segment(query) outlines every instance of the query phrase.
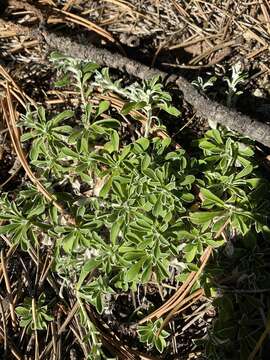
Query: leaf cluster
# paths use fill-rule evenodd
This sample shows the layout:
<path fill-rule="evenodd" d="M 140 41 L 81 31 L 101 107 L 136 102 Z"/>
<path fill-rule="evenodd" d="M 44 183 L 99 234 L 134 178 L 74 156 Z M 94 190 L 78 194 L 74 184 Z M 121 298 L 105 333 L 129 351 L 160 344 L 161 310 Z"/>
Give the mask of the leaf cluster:
<path fill-rule="evenodd" d="M 50 246 L 54 253 L 54 271 L 77 298 L 93 305 L 100 314 L 108 307 L 113 295 L 120 291 L 136 290 L 138 285 L 154 280 L 159 282 L 169 280 L 172 271 L 176 271 L 181 282 L 190 270 L 196 270 L 199 257 L 207 246 L 220 247 L 225 243 L 220 233 L 228 229 L 242 239 L 249 233 L 263 233 L 268 230 L 269 216 L 269 184 L 261 175 L 256 163 L 252 142 L 224 129 L 214 129 L 207 132 L 203 138 L 194 144 L 194 157 L 189 156 L 183 149 L 176 149 L 172 146 L 170 137 L 163 139 L 151 135 L 152 122 L 161 123 L 160 110 L 176 116 L 181 114 L 172 104 L 172 98 L 157 78 L 123 88 L 120 81 L 111 80 L 108 70 L 104 69 L 99 72 L 96 64 L 82 62 L 53 53 L 52 59 L 65 78 L 56 85 L 73 86 L 81 98 L 81 106 L 77 109 L 66 109 L 56 114 L 49 113 L 44 107 L 28 108 L 20 123 L 23 132 L 22 141 L 31 141 L 30 160 L 38 176 L 62 204 L 75 221 L 70 222 L 29 183 L 12 199 L 5 193 L 1 198 L 0 233 L 8 236 L 10 242 L 27 250 L 31 247 Z M 121 116 L 112 116 L 110 101 L 92 102 L 91 94 L 97 86 L 115 92 L 126 100 L 121 115 L 129 116 L 130 111 L 136 109 L 148 115 L 148 134 L 143 131 L 135 137 L 127 138 L 122 129 Z M 157 337 L 156 330 L 160 325 L 158 321 L 138 329 L 142 341 L 154 345 L 161 353 L 166 345 L 165 339 L 168 335 L 164 331 Z M 29 300 L 18 310 L 25 327 L 32 324 Z M 36 329 L 45 328 L 46 308 L 40 298 Z"/>

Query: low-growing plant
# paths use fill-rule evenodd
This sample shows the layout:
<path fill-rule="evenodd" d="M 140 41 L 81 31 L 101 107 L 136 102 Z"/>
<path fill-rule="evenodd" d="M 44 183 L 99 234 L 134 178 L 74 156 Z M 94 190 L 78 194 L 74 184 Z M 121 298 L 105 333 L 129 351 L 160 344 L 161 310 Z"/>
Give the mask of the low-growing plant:
<path fill-rule="evenodd" d="M 81 98 L 81 105 L 76 111 L 68 109 L 53 115 L 43 107 L 33 108 L 29 106 L 19 125 L 23 131 L 22 142 L 31 140 L 30 161 L 37 175 L 63 206 L 73 221 L 69 221 L 31 185 L 27 183 L 12 200 L 7 193 L 2 195 L 0 219 L 4 221 L 0 228 L 0 232 L 7 235 L 12 243 L 21 245 L 23 250 L 45 246 L 51 247 L 54 252 L 54 271 L 61 281 L 63 288 L 67 288 L 81 304 L 85 302 L 93 305 L 100 314 L 109 307 L 114 296 L 120 291 L 136 291 L 138 285 L 145 284 L 154 279 L 159 282 L 169 280 L 172 269 L 176 270 L 179 280 L 184 278 L 191 269 L 196 271 L 198 260 L 207 246 L 221 247 L 225 241 L 221 234 L 227 227 L 241 238 L 249 232 L 264 232 L 267 227 L 269 215 L 269 184 L 263 179 L 255 162 L 252 142 L 225 129 L 209 130 L 202 139 L 193 144 L 193 157 L 180 148 L 175 150 L 169 137 L 161 139 L 151 132 L 154 123 L 162 123 L 162 110 L 177 117 L 182 113 L 172 105 L 172 99 L 158 78 L 122 87 L 121 82 L 112 80 L 107 69 L 99 71 L 96 64 L 77 61 L 54 53 L 52 59 L 64 77 L 56 86 L 67 86 L 77 91 Z M 136 109 L 148 117 L 137 138 L 128 138 L 122 128 L 121 117 L 112 111 L 110 101 L 93 101 L 96 88 L 115 92 L 126 101 L 121 113 L 128 117 L 130 111 Z M 142 341 L 155 346 L 161 353 L 166 345 L 167 331 L 156 336 L 160 320 L 139 328 L 139 334 Z M 32 320 L 27 305 L 17 309 L 25 324 L 30 324 Z M 39 328 L 44 326 L 43 318 L 48 320 L 41 310 Z"/>
<path fill-rule="evenodd" d="M 161 354 L 163 351 L 166 347 L 166 338 L 168 338 L 170 334 L 167 331 L 163 330 L 159 333 L 159 329 L 160 329 L 162 323 L 162 319 L 159 319 L 154 322 L 149 322 L 149 323 L 145 325 L 141 325 L 138 327 L 138 331 L 139 337 L 141 342 L 145 343 L 149 346 L 155 346 L 155 347 Z"/>
<path fill-rule="evenodd" d="M 16 307 L 16 313 L 20 319 L 20 326 L 23 327 L 34 330 L 46 330 L 48 323 L 54 319 L 48 312 L 48 308 L 45 304 L 45 295 L 44 293 L 39 296 L 37 303 L 33 298 L 25 298 L 22 305 Z"/>
<path fill-rule="evenodd" d="M 232 69 L 231 76 L 229 76 L 225 77 L 225 81 L 227 82 L 228 90 L 226 91 L 227 97 L 227 106 L 230 107 L 234 105 L 237 98 L 237 97 L 243 93 L 240 89 L 239 91 L 239 85 L 244 83 L 246 80 L 248 76 L 248 74 L 240 68 L 242 67 L 240 62 L 233 64 Z"/>

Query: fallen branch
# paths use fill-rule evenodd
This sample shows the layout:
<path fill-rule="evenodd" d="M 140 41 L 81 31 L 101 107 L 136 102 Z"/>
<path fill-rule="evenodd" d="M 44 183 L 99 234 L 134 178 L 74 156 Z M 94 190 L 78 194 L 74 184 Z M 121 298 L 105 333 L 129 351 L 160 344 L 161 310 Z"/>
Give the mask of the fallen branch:
<path fill-rule="evenodd" d="M 209 99 L 202 95 L 183 77 L 174 75 L 169 76 L 166 72 L 151 68 L 138 62 L 125 57 L 117 53 L 112 53 L 107 50 L 98 48 L 89 43 L 85 44 L 77 39 L 73 40 L 67 37 L 59 36 L 52 32 L 42 31 L 45 40 L 49 50 L 55 49 L 68 56 L 74 57 L 79 59 L 92 61 L 104 66 L 124 71 L 131 75 L 141 79 L 146 79 L 158 75 L 167 82 L 175 82 L 179 89 L 183 94 L 185 100 L 193 106 L 199 116 L 223 125 L 267 146 L 270 147 L 270 127 L 266 124 L 258 121 Z"/>

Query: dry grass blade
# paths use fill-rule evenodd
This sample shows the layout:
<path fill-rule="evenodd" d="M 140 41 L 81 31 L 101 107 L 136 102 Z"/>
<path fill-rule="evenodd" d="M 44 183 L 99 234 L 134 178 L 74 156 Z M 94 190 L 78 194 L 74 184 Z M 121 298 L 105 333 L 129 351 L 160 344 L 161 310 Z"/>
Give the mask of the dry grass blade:
<path fill-rule="evenodd" d="M 39 344 L 38 340 L 37 325 L 37 320 L 36 316 L 37 312 L 35 299 L 33 296 L 32 301 L 32 314 L 34 326 L 35 342 L 35 360 L 39 360 Z"/>
<path fill-rule="evenodd" d="M 166 302 L 159 308 L 141 320 L 140 320 L 139 324 L 142 324 L 154 318 L 160 318 L 164 314 L 173 308 L 174 308 L 174 304 L 178 297 L 185 289 L 188 283 L 188 282 L 192 280 L 193 274 L 191 274 L 193 273 L 189 274 L 188 278 L 185 283 L 184 282 L 181 286 L 170 299 Z"/>
<path fill-rule="evenodd" d="M 13 255 L 17 249 L 17 245 L 8 244 L 10 247 L 8 251 L 5 256 L 6 260 L 7 259 Z M 2 281 L 3 269 L 1 265 L 0 268 L 0 281 Z M 6 239 L 3 234 L 2 236 L 1 234 L 1 238 L 5 241 Z"/>
<path fill-rule="evenodd" d="M 14 357 L 18 360 L 23 360 L 23 359 L 19 353 L 16 349 L 12 342 L 8 339 L 7 340 L 8 346 L 10 350 Z M 0 330 L 0 338 L 4 339 L 4 335 L 1 329 Z"/>
<path fill-rule="evenodd" d="M 261 3 L 261 9 L 265 19 L 266 27 L 267 25 L 267 30 L 270 36 L 270 18 L 269 13 L 265 4 Z"/>
<path fill-rule="evenodd" d="M 178 3 L 174 0 L 172 0 L 172 2 L 174 6 L 181 16 L 183 16 L 189 18 L 189 15 L 185 9 Z"/>
<path fill-rule="evenodd" d="M 142 324 L 146 322 L 155 318 L 159 318 L 170 311 L 173 312 L 177 312 L 180 308 L 185 302 L 185 296 L 192 287 L 203 269 L 207 261 L 211 254 L 212 249 L 209 246 L 204 252 L 202 256 L 201 255 L 201 260 L 202 264 L 198 272 L 193 271 L 189 275 L 185 282 L 181 286 L 170 299 L 166 302 L 159 308 L 141 320 L 140 320 L 139 324 Z M 180 303 L 180 306 L 177 310 L 177 307 Z"/>
<path fill-rule="evenodd" d="M 129 360 L 135 360 L 139 359 L 143 360 L 159 360 L 156 358 L 140 352 L 136 350 L 131 349 L 117 337 L 111 329 L 106 325 L 105 327 L 102 320 L 100 320 L 94 312 L 90 312 L 89 317 L 92 322 L 101 334 L 102 342 L 104 346 L 114 354 L 119 356 L 118 359 Z"/>
<path fill-rule="evenodd" d="M 14 0 L 9 0 L 9 6 L 13 6 L 19 9 L 24 9 L 35 15 L 39 20 L 43 21 L 44 19 L 43 15 L 39 9 L 37 9 L 34 5 L 27 3 L 29 2 Z"/>
<path fill-rule="evenodd" d="M 183 301 L 188 293 L 191 289 L 199 277 L 207 263 L 208 260 L 212 252 L 212 247 L 208 246 L 203 255 L 203 260 L 199 269 L 197 272 L 193 272 L 191 273 L 193 276 L 192 280 L 188 283 L 186 288 L 177 300 L 175 306 L 172 311 L 168 314 L 161 326 L 159 330 L 159 334 L 162 330 L 169 322 L 180 309 L 181 309 Z"/>
<path fill-rule="evenodd" d="M 10 50 L 10 53 L 13 54 L 18 52 L 24 49 L 27 49 L 35 47 L 39 44 L 39 40 L 31 40 L 29 41 L 25 41 Z"/>
<path fill-rule="evenodd" d="M 135 6 L 125 1 L 113 0 L 102 0 L 105 2 L 111 3 L 117 5 L 117 6 L 125 8 L 127 10 L 131 10 L 131 11 L 135 10 Z"/>
<path fill-rule="evenodd" d="M 199 270 L 196 272 L 192 271 L 187 279 L 176 293 L 177 293 L 176 301 L 173 302 L 169 307 L 169 309 L 173 308 L 172 309 L 165 319 L 159 331 L 159 334 L 162 330 L 169 322 L 180 310 L 186 301 L 185 297 L 191 289 L 199 277 L 207 263 L 209 258 L 212 253 L 212 247 L 208 246 L 202 255 L 200 259 L 201 263 Z M 230 221 L 228 218 L 216 234 L 214 238 L 216 239 L 220 237 L 224 230 L 226 228 Z M 165 311 L 168 312 L 168 308 L 165 307 L 162 312 L 163 315 Z M 162 316 L 158 311 L 156 315 Z"/>
<path fill-rule="evenodd" d="M 6 318 L 4 309 L 3 304 L 1 299 L 0 302 L 0 311 L 3 327 L 4 343 L 4 350 L 6 354 L 7 348 L 7 333 Z"/>
<path fill-rule="evenodd" d="M 61 13 L 65 15 L 66 19 L 70 21 L 80 25 L 89 29 L 96 32 L 97 33 L 101 36 L 114 43 L 115 42 L 116 42 L 112 35 L 110 33 L 94 23 L 80 16 L 67 11 L 55 8 L 54 9 L 54 10 Z"/>
<path fill-rule="evenodd" d="M 216 45 L 210 49 L 207 50 L 203 53 L 192 59 L 190 62 L 191 65 L 199 62 L 206 57 L 207 57 L 214 52 L 219 50 L 228 48 L 232 46 L 236 46 L 237 44 L 236 40 L 229 40 L 231 41 L 224 42 Z"/>
<path fill-rule="evenodd" d="M 70 8 L 75 4 L 77 0 L 68 0 L 64 6 L 63 6 L 62 10 L 66 11 Z"/>
<path fill-rule="evenodd" d="M 270 317 L 269 317 L 266 324 L 264 332 L 261 335 L 258 341 L 257 342 L 255 347 L 251 354 L 249 355 L 248 360 L 253 360 L 255 359 L 257 354 L 261 348 L 266 338 L 270 333 Z"/>
<path fill-rule="evenodd" d="M 183 306 L 186 302 L 188 304 L 184 306 L 179 309 L 174 315 L 178 315 L 179 314 L 191 306 L 198 301 L 202 297 L 204 293 L 203 289 L 199 289 L 193 293 L 188 297 L 184 300 L 183 300 L 182 304 Z"/>
<path fill-rule="evenodd" d="M 130 15 L 135 17 L 135 18 L 139 17 L 144 18 L 148 20 L 153 23 L 157 23 L 156 19 L 151 16 L 150 16 L 147 14 L 145 14 L 137 10 L 136 11 L 136 6 L 132 4 L 125 1 L 113 0 L 103 0 L 104 2 L 113 4 L 127 11 Z M 119 11 L 116 16 L 117 19 L 119 15 Z"/>
<path fill-rule="evenodd" d="M 13 327 L 16 327 L 17 321 L 14 305 L 14 300 L 13 296 L 9 279 L 6 267 L 4 256 L 4 252 L 2 249 L 1 254 L 1 261 L 2 269 L 4 277 L 9 303 L 10 312 L 11 316 L 12 322 Z"/>
<path fill-rule="evenodd" d="M 3 83 L 0 84 L 6 89 L 7 92 L 7 87 L 9 84 L 9 89 L 13 96 L 16 97 L 16 98 L 25 109 L 26 107 L 26 103 L 29 102 L 35 107 L 37 106 L 35 101 L 24 92 L 16 83 L 8 73 L 2 65 L 0 65 L 0 75 L 7 81 Z M 10 85 L 11 83 L 12 87 Z"/>
<path fill-rule="evenodd" d="M 196 299 L 202 297 L 204 294 L 204 290 L 201 288 L 200 288 L 196 290 L 182 301 L 182 305 L 188 304 L 196 298 Z"/>
<path fill-rule="evenodd" d="M 48 353 L 54 345 L 55 342 L 59 337 L 65 330 L 68 324 L 69 324 L 73 317 L 76 313 L 79 307 L 79 303 L 77 301 L 74 306 L 73 306 L 71 310 L 69 310 L 68 314 L 65 321 L 64 322 L 59 329 L 56 335 L 55 336 L 49 343 L 43 351 L 40 356 L 39 359 L 40 360 L 44 359 Z"/>

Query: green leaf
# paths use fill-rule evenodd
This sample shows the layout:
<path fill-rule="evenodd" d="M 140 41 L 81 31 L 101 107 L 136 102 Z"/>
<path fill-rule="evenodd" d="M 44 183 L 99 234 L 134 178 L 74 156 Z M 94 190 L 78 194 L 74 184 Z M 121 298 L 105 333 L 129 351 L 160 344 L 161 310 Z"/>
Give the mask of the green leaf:
<path fill-rule="evenodd" d="M 232 219 L 231 217 L 232 225 L 235 227 L 240 231 L 242 235 L 244 235 L 248 233 L 249 229 L 249 223 L 245 217 L 238 214 L 233 214 Z"/>
<path fill-rule="evenodd" d="M 223 201 L 215 195 L 209 190 L 207 189 L 201 188 L 200 190 L 202 194 L 204 199 L 203 203 L 206 203 L 207 201 L 207 205 L 214 205 L 222 207 L 225 207 L 225 205 L 224 201 Z"/>
<path fill-rule="evenodd" d="M 119 136 L 117 132 L 115 131 L 113 131 L 111 139 L 111 142 L 113 147 L 113 151 L 118 151 L 119 149 Z"/>
<path fill-rule="evenodd" d="M 96 113 L 96 117 L 100 116 L 103 113 L 108 110 L 110 106 L 110 102 L 105 100 L 100 102 Z"/>
<path fill-rule="evenodd" d="M 156 217 L 160 216 L 164 213 L 163 212 L 162 195 L 160 194 L 157 199 L 156 203 L 153 208 L 152 211 L 153 215 Z"/>
<path fill-rule="evenodd" d="M 168 103 L 164 103 L 159 105 L 159 108 L 176 117 L 177 117 L 181 115 L 181 111 L 179 110 L 175 107 L 171 105 L 166 104 Z"/>
<path fill-rule="evenodd" d="M 209 245 L 215 248 L 219 247 L 223 245 L 224 245 L 225 241 L 223 240 L 218 240 L 206 239 L 205 243 L 206 242 Z"/>
<path fill-rule="evenodd" d="M 186 257 L 187 262 L 192 262 L 196 255 L 198 250 L 197 247 L 197 245 L 188 244 L 184 249 L 185 255 L 185 259 Z"/>
<path fill-rule="evenodd" d="M 77 244 L 76 243 L 77 238 L 75 233 L 73 231 L 63 238 L 62 243 L 62 244 L 64 251 L 68 253 L 72 251 Z"/>
<path fill-rule="evenodd" d="M 221 144 L 219 145 L 223 144 L 223 141 L 221 137 L 220 131 L 216 129 L 212 129 L 207 131 L 205 136 L 207 137 L 211 137 L 215 139 L 216 143 Z"/>
<path fill-rule="evenodd" d="M 102 314 L 104 306 L 103 305 L 103 301 L 101 292 L 98 292 L 97 296 L 96 297 L 96 308 L 99 314 Z"/>
<path fill-rule="evenodd" d="M 61 152 L 62 154 L 72 158 L 77 159 L 79 158 L 79 154 L 78 153 L 74 151 L 69 148 L 65 147 L 64 146 L 61 150 Z"/>
<path fill-rule="evenodd" d="M 105 128 L 111 128 L 116 129 L 121 125 L 120 121 L 117 120 L 112 118 L 107 118 L 109 119 L 104 119 L 96 121 L 95 122 L 94 124 L 97 125 L 101 126 Z"/>
<path fill-rule="evenodd" d="M 34 131 L 30 131 L 32 132 L 23 133 L 21 136 L 21 141 L 24 142 L 29 140 L 35 137 L 36 137 L 36 132 Z"/>
<path fill-rule="evenodd" d="M 62 78 L 54 82 L 54 86 L 57 87 L 64 87 L 70 84 L 70 81 L 68 75 L 64 75 Z"/>
<path fill-rule="evenodd" d="M 22 318 L 20 321 L 20 326 L 23 327 L 28 327 L 30 325 L 32 321 L 32 317 L 30 316 L 27 318 Z"/>
<path fill-rule="evenodd" d="M 149 140 L 148 139 L 143 137 L 143 138 L 138 139 L 133 145 L 133 152 L 137 154 L 139 154 L 145 152 L 148 148 L 150 144 Z"/>
<path fill-rule="evenodd" d="M 68 110 L 66 110 L 61 113 L 60 113 L 53 118 L 53 119 L 49 121 L 49 125 L 50 124 L 54 126 L 55 126 L 60 122 L 64 120 L 66 120 L 74 116 L 74 111 Z"/>
<path fill-rule="evenodd" d="M 165 347 L 166 347 L 166 343 L 165 339 L 161 336 L 160 336 L 156 338 L 154 344 L 155 342 L 155 346 L 157 350 L 161 353 L 163 352 Z"/>
<path fill-rule="evenodd" d="M 130 111 L 134 110 L 138 110 L 146 106 L 147 105 L 145 101 L 142 101 L 138 102 L 133 102 L 125 103 L 123 107 L 122 108 L 121 112 L 123 115 L 127 115 Z"/>
<path fill-rule="evenodd" d="M 85 64 L 82 69 L 83 73 L 92 72 L 93 72 L 98 69 L 99 69 L 100 66 L 98 64 L 91 62 L 89 62 Z"/>
<path fill-rule="evenodd" d="M 209 212 L 203 211 L 199 211 L 201 212 L 194 212 L 190 214 L 190 218 L 191 222 L 195 224 L 200 225 L 204 224 L 212 220 L 217 217 L 221 216 L 225 213 L 222 211 L 207 211 Z"/>
<path fill-rule="evenodd" d="M 118 133 L 114 130 L 112 130 L 111 138 L 109 142 L 108 142 L 104 145 L 104 149 L 105 149 L 110 153 L 114 152 L 119 150 L 119 137 Z"/>
<path fill-rule="evenodd" d="M 151 261 L 147 261 L 145 266 L 145 264 L 144 263 L 144 268 L 143 270 L 141 279 L 142 283 L 146 283 L 150 280 L 152 272 L 152 265 Z"/>
<path fill-rule="evenodd" d="M 244 177 L 250 174 L 253 170 L 253 166 L 250 164 L 248 165 L 236 175 L 235 179 L 239 179 Z"/>
<path fill-rule="evenodd" d="M 142 171 L 146 170 L 149 166 L 151 162 L 151 157 L 147 154 L 146 153 L 142 159 L 141 163 L 141 167 Z"/>
<path fill-rule="evenodd" d="M 105 198 L 110 190 L 111 189 L 112 181 L 112 176 L 108 176 L 104 184 L 99 193 L 99 196 L 103 198 Z"/>
<path fill-rule="evenodd" d="M 0 234 L 4 234 L 11 233 L 17 228 L 18 224 L 14 224 L 13 223 L 9 224 L 0 226 Z"/>
<path fill-rule="evenodd" d="M 31 315 L 31 311 L 27 308 L 22 306 L 18 306 L 17 308 L 16 306 L 15 312 L 20 316 L 26 317 L 27 316 Z"/>
<path fill-rule="evenodd" d="M 76 287 L 79 290 L 82 284 L 85 279 L 89 274 L 91 272 L 98 267 L 102 262 L 102 260 L 89 259 L 83 266 L 81 270 L 80 276 L 77 284 Z"/>
<path fill-rule="evenodd" d="M 158 181 L 158 179 L 155 172 L 150 168 L 145 168 L 147 169 L 144 169 L 143 173 L 153 180 L 156 181 Z"/>
<path fill-rule="evenodd" d="M 185 186 L 190 185 L 193 183 L 194 183 L 195 179 L 195 176 L 193 175 L 187 175 L 183 181 L 181 182 L 181 186 Z"/>
<path fill-rule="evenodd" d="M 115 244 L 123 223 L 123 218 L 118 218 L 113 224 L 111 228 L 110 236 L 110 240 L 112 244 Z"/>
<path fill-rule="evenodd" d="M 250 178 L 252 179 L 247 179 L 245 180 L 247 184 L 248 183 L 252 188 L 256 188 L 260 186 L 265 183 L 264 179 L 260 178 Z"/>
<path fill-rule="evenodd" d="M 181 200 L 185 201 L 183 202 L 187 202 L 189 203 L 194 201 L 194 195 L 190 193 L 183 193 L 181 196 Z"/>
<path fill-rule="evenodd" d="M 139 261 L 138 261 L 130 267 L 130 268 L 126 273 L 125 278 L 127 282 L 132 282 L 136 280 L 136 279 L 139 280 L 138 276 L 142 267 L 143 264 L 145 260 L 144 258 Z"/>

